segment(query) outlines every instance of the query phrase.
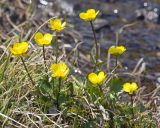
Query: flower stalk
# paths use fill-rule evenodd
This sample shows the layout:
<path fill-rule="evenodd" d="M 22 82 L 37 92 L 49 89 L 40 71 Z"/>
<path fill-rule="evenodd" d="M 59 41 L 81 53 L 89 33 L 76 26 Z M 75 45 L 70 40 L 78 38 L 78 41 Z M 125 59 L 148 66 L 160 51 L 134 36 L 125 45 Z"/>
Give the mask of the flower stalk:
<path fill-rule="evenodd" d="M 43 54 L 43 56 L 45 69 L 46 75 L 48 71 L 47 68 L 46 60 L 45 53 L 45 48 L 44 44 L 42 48 Z"/>
<path fill-rule="evenodd" d="M 61 88 L 62 80 L 63 79 L 59 78 L 59 82 L 57 92 L 57 100 L 56 98 L 57 102 L 57 109 L 59 109 L 59 100 L 60 92 Z"/>
<path fill-rule="evenodd" d="M 99 89 L 102 94 L 103 94 L 103 90 L 101 86 L 99 86 Z"/>
<path fill-rule="evenodd" d="M 133 97 L 132 93 L 130 96 L 132 108 L 132 115 L 133 121 L 135 116 L 134 113 L 134 107 L 133 109 L 134 105 Z"/>
<path fill-rule="evenodd" d="M 55 43 L 56 47 L 56 63 L 58 63 L 58 53 L 59 49 L 58 40 L 58 33 L 56 31 L 56 39 Z"/>
<path fill-rule="evenodd" d="M 25 69 L 30 80 L 33 86 L 34 86 L 34 82 L 30 74 L 24 61 L 22 57 L 20 57 L 21 60 Z"/>
<path fill-rule="evenodd" d="M 133 94 L 130 95 L 131 103 L 132 107 L 131 105 L 132 109 L 131 107 L 132 111 L 131 109 L 132 112 L 132 117 L 133 123 L 132 124 L 132 128 L 135 128 L 134 121 L 135 116 L 134 113 L 134 105 Z"/>
<path fill-rule="evenodd" d="M 99 57 L 99 44 L 96 37 L 96 34 L 93 23 L 94 22 L 90 21 L 91 26 L 94 38 L 95 42 L 96 50 L 96 61 L 95 66 L 96 68 L 98 63 Z"/>

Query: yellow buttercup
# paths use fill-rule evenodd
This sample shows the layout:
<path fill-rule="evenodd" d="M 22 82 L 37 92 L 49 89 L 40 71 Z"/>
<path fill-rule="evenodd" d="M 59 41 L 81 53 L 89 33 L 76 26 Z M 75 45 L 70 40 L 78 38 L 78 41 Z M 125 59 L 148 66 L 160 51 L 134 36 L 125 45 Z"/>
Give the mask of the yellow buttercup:
<path fill-rule="evenodd" d="M 94 86 L 102 85 L 106 78 L 106 74 L 105 73 L 101 71 L 102 72 L 97 73 L 99 74 L 94 73 L 90 73 L 88 76 L 88 79 L 93 85 Z"/>
<path fill-rule="evenodd" d="M 50 45 L 53 38 L 53 36 L 51 34 L 47 33 L 43 35 L 41 32 L 37 32 L 34 37 L 35 42 L 40 46 L 44 46 L 42 45 L 46 46 Z"/>
<path fill-rule="evenodd" d="M 123 46 L 113 46 L 111 47 L 110 47 L 108 52 L 112 55 L 118 56 L 123 54 L 126 50 L 127 49 Z"/>
<path fill-rule="evenodd" d="M 92 21 L 96 19 L 96 18 L 99 13 L 99 11 L 97 11 L 94 9 L 89 9 L 85 12 L 83 12 L 79 14 L 79 15 L 81 19 L 88 22 L 88 21 Z"/>
<path fill-rule="evenodd" d="M 52 64 L 52 68 L 51 66 L 52 70 L 52 77 L 56 77 L 57 79 L 62 78 L 64 78 L 65 79 L 69 73 L 69 69 L 65 63 L 60 63 L 56 64 Z"/>
<path fill-rule="evenodd" d="M 57 18 L 53 20 L 50 20 L 50 25 L 51 29 L 57 31 L 55 32 L 60 32 L 65 28 L 66 24 L 66 22 L 64 22 L 62 23 L 60 19 Z"/>
<path fill-rule="evenodd" d="M 127 83 L 123 84 L 123 91 L 129 93 L 129 94 L 133 94 L 134 91 L 135 93 L 138 89 L 138 85 L 134 82 L 130 83 Z"/>
<path fill-rule="evenodd" d="M 10 47 L 10 52 L 11 52 L 13 56 L 25 56 L 29 48 L 29 46 L 27 42 L 22 42 L 20 43 L 14 43 L 12 47 Z"/>

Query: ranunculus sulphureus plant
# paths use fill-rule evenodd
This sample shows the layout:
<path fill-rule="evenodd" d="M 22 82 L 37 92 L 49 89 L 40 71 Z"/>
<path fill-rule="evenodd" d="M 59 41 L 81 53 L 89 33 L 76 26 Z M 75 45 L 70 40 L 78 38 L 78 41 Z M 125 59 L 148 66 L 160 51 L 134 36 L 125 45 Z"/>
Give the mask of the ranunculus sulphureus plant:
<path fill-rule="evenodd" d="M 10 47 L 10 51 L 13 55 L 14 56 L 26 56 L 27 52 L 29 48 L 29 46 L 27 42 L 23 42 L 19 43 L 14 43 L 12 47 Z"/>
<path fill-rule="evenodd" d="M 57 64 L 52 64 L 52 68 L 51 66 L 52 70 L 52 77 L 55 77 L 57 79 L 63 78 L 62 79 L 66 78 L 69 73 L 69 69 L 65 63 L 59 63 Z"/>
<path fill-rule="evenodd" d="M 106 74 L 105 73 L 101 71 L 102 72 L 97 73 L 99 74 L 94 73 L 90 73 L 88 76 L 88 80 L 92 83 L 93 86 L 98 86 L 102 85 L 106 78 Z"/>
<path fill-rule="evenodd" d="M 109 48 L 109 52 L 111 55 L 118 56 L 122 55 L 126 50 L 127 49 L 123 46 L 113 46 Z"/>
<path fill-rule="evenodd" d="M 86 22 L 90 21 L 94 21 L 99 13 L 99 11 L 97 11 L 94 9 L 89 9 L 85 12 L 81 12 L 79 15 L 79 17 L 84 21 L 88 21 Z"/>
<path fill-rule="evenodd" d="M 50 28 L 58 33 L 65 29 L 66 25 L 66 22 L 64 22 L 62 23 L 60 19 L 57 18 L 53 20 L 50 20 Z"/>
<path fill-rule="evenodd" d="M 51 43 L 53 36 L 51 34 L 47 33 L 43 35 L 41 32 L 37 32 L 34 37 L 35 42 L 40 46 L 44 46 L 42 45 L 46 46 L 51 45 Z"/>
<path fill-rule="evenodd" d="M 127 83 L 123 84 L 123 91 L 127 93 L 132 94 L 138 90 L 138 85 L 134 82 L 130 83 Z"/>
<path fill-rule="evenodd" d="M 76 58 L 76 65 L 74 55 L 72 56 L 77 49 L 72 50 L 69 54 L 64 49 L 59 42 L 65 35 L 61 36 L 65 28 L 67 28 L 66 23 L 56 17 L 48 21 L 49 29 L 43 29 L 43 33 L 38 32 L 42 30 L 37 30 L 31 39 L 26 42 L 14 43 L 9 47 L 10 54 L 6 58 L 4 57 L 5 62 L 0 63 L 0 121 L 1 127 L 22 127 L 26 128 L 31 127 L 47 127 L 54 128 L 52 127 L 94 128 L 159 128 L 155 121 L 151 109 L 152 106 L 146 107 L 145 102 L 142 102 L 143 97 L 141 97 L 142 92 L 140 83 L 136 83 L 139 79 L 131 73 L 126 73 L 126 68 L 125 71 L 122 63 L 117 63 L 119 58 L 121 58 L 127 54 L 126 49 L 128 49 L 119 43 L 114 46 L 108 47 L 105 53 L 111 54 L 111 60 L 103 60 L 100 55 L 100 41 L 97 39 L 94 27 L 94 22 L 100 15 L 99 11 L 94 9 L 89 9 L 86 11 L 80 13 L 78 17 L 87 24 L 91 24 L 89 26 L 93 34 L 94 45 L 93 52 L 91 52 L 86 56 L 91 66 L 87 67 L 78 62 L 80 58 Z M 89 70 L 82 71 L 79 67 L 87 68 Z M 103 54 L 103 58 L 107 58 L 106 54 Z M 113 58 L 116 58 L 116 62 L 112 61 Z M 48 33 L 50 28 L 52 33 Z M 112 65 L 107 68 L 107 64 Z M 157 107 L 154 107 L 154 111 L 156 111 Z M 81 72 L 77 72 L 78 68 Z M 125 59 L 120 60 L 125 62 Z M 10 57 L 11 54 L 13 58 Z"/>

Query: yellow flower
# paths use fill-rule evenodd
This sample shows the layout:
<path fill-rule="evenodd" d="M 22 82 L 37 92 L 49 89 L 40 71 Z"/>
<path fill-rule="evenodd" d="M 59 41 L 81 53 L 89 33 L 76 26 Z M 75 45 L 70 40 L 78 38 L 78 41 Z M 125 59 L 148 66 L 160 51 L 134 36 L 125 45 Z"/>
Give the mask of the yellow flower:
<path fill-rule="evenodd" d="M 60 19 L 57 18 L 53 20 L 50 20 L 50 25 L 51 29 L 57 31 L 55 32 L 60 32 L 65 28 L 66 24 L 66 22 L 64 22 L 62 23 Z"/>
<path fill-rule="evenodd" d="M 35 42 L 40 46 L 46 45 L 44 46 L 50 45 L 53 37 L 51 34 L 47 33 L 43 35 L 41 32 L 37 32 L 34 37 Z"/>
<path fill-rule="evenodd" d="M 123 46 L 113 46 L 109 48 L 109 53 L 112 55 L 118 56 L 122 54 L 126 51 L 126 48 Z"/>
<path fill-rule="evenodd" d="M 25 56 L 29 48 L 29 46 L 27 42 L 23 42 L 19 43 L 16 43 L 12 45 L 14 46 L 10 47 L 10 51 L 13 55 L 14 56 Z"/>
<path fill-rule="evenodd" d="M 134 91 L 135 93 L 138 89 L 138 85 L 134 82 L 130 83 L 127 83 L 123 84 L 123 91 L 129 93 L 129 94 L 133 94 Z"/>
<path fill-rule="evenodd" d="M 106 79 L 106 77 L 105 73 L 101 71 L 101 72 L 98 73 L 98 75 L 94 73 L 90 73 L 88 76 L 88 80 L 94 85 L 92 86 L 97 86 L 103 84 L 104 80 Z"/>
<path fill-rule="evenodd" d="M 51 66 L 52 70 L 52 77 L 56 77 L 57 79 L 62 78 L 64 78 L 65 79 L 69 73 L 69 69 L 65 63 L 60 63 L 56 64 L 52 64 L 52 68 Z"/>
<path fill-rule="evenodd" d="M 88 22 L 89 21 L 94 21 L 99 13 L 99 11 L 95 12 L 97 11 L 94 9 L 89 9 L 85 12 L 83 12 L 79 14 L 79 17 L 83 20 Z"/>

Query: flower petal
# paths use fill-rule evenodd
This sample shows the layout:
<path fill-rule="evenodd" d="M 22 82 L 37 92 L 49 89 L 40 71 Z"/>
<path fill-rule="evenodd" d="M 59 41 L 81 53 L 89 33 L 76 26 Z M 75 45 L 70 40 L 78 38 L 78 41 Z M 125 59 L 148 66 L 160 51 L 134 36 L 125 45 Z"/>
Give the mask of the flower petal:
<path fill-rule="evenodd" d="M 134 82 L 131 83 L 132 89 L 134 91 L 136 91 L 138 89 L 138 85 Z"/>
<path fill-rule="evenodd" d="M 50 45 L 53 37 L 51 34 L 47 33 L 46 33 L 43 38 L 43 42 L 44 40 L 43 44 L 46 45 Z"/>
<path fill-rule="evenodd" d="M 93 73 L 90 73 L 88 76 L 88 80 L 93 84 L 97 84 L 98 80 L 97 78 L 97 74 Z"/>
<path fill-rule="evenodd" d="M 125 83 L 123 86 L 123 90 L 124 92 L 128 92 L 129 93 L 131 89 L 130 88 L 130 83 Z"/>
<path fill-rule="evenodd" d="M 83 20 L 87 20 L 87 17 L 86 13 L 82 12 L 83 13 L 80 13 L 79 17 Z"/>
<path fill-rule="evenodd" d="M 88 9 L 86 13 L 89 14 L 96 14 L 96 13 L 95 9 Z"/>
<path fill-rule="evenodd" d="M 105 73 L 101 71 L 100 73 L 99 71 L 98 78 L 98 84 L 101 85 L 104 81 L 106 77 Z"/>
<path fill-rule="evenodd" d="M 56 77 L 57 79 L 61 78 L 66 79 L 66 78 L 69 73 L 69 69 L 65 63 L 60 63 L 56 64 L 52 64 L 52 68 L 51 66 L 52 70 L 52 77 Z"/>
<path fill-rule="evenodd" d="M 28 50 L 29 46 L 27 42 L 23 42 L 19 43 L 15 43 L 12 48 L 11 46 L 10 48 L 10 52 L 15 56 L 23 56 L 25 53 L 26 55 L 26 53 Z"/>

